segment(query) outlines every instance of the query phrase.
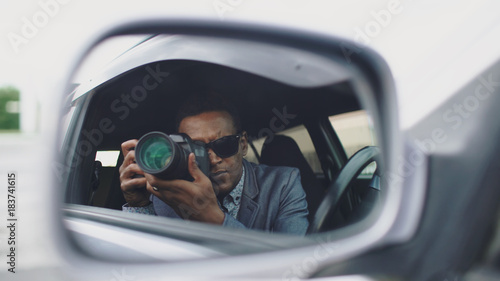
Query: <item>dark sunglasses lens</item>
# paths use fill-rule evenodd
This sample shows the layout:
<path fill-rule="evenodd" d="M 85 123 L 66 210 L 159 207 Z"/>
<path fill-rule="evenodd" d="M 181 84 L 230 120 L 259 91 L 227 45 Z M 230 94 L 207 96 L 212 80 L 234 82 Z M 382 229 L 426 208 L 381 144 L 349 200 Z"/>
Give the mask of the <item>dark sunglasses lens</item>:
<path fill-rule="evenodd" d="M 240 136 L 237 135 L 233 136 L 229 136 L 216 140 L 212 143 L 212 147 L 215 153 L 219 156 L 223 158 L 229 157 L 237 153 L 239 148 L 239 137 Z"/>

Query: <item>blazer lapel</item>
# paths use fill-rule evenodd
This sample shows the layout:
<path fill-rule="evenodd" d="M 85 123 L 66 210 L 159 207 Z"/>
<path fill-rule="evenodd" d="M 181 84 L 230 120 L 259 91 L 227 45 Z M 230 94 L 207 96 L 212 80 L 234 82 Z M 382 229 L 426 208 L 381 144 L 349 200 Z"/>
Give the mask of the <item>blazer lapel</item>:
<path fill-rule="evenodd" d="M 240 208 L 238 215 L 238 220 L 248 228 L 253 228 L 254 223 L 258 213 L 260 206 L 254 199 L 259 193 L 259 187 L 257 186 L 257 182 L 255 178 L 255 174 L 251 166 L 246 160 L 242 160 L 245 168 L 245 178 L 243 191 Z"/>

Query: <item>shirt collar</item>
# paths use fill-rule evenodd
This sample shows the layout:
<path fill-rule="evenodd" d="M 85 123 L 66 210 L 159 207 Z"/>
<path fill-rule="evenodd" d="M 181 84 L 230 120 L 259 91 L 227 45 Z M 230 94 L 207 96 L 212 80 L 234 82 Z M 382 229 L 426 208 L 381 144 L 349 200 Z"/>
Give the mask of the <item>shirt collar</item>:
<path fill-rule="evenodd" d="M 232 200 L 232 202 L 236 205 L 240 205 L 241 201 L 241 198 L 243 190 L 245 175 L 245 169 L 243 165 L 242 174 L 242 175 L 238 183 L 234 189 L 224 198 L 224 202 L 227 200 Z"/>

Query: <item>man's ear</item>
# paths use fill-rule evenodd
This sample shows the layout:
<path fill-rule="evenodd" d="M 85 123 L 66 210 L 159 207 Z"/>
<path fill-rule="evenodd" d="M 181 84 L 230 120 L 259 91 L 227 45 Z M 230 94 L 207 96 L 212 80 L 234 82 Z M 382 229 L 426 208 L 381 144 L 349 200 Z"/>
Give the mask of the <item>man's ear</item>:
<path fill-rule="evenodd" d="M 242 155 L 245 156 L 246 156 L 248 149 L 248 139 L 246 131 L 243 131 L 241 135 L 242 135 L 241 140 Z"/>

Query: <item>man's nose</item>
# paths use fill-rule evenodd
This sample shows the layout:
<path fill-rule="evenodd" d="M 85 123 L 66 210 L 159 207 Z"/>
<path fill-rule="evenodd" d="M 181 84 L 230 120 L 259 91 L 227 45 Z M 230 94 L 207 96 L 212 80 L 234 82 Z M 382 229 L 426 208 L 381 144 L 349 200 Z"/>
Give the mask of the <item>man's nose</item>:
<path fill-rule="evenodd" d="M 211 166 L 214 166 L 222 161 L 222 158 L 217 155 L 211 148 L 208 148 L 208 154 Z"/>

